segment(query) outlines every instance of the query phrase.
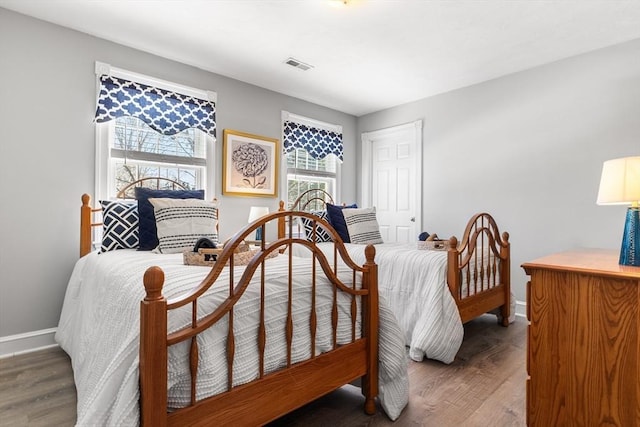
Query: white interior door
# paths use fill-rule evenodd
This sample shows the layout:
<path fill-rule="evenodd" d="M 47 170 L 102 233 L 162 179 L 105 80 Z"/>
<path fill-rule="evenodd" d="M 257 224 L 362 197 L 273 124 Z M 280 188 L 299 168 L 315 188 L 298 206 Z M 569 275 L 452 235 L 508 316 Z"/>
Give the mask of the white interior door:
<path fill-rule="evenodd" d="M 415 242 L 421 229 L 421 197 L 422 193 L 421 178 L 421 149 L 422 122 L 418 121 L 408 124 L 362 134 L 363 148 L 363 206 L 375 206 L 381 234 L 384 242 Z"/>

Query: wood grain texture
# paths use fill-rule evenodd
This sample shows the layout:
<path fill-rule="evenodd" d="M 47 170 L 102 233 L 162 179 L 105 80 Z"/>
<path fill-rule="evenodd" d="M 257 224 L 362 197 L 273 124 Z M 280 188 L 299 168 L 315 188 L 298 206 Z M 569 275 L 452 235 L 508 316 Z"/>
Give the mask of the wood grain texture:
<path fill-rule="evenodd" d="M 640 347 L 638 335 L 640 331 L 640 268 L 622 273 L 617 264 L 617 252 L 588 250 L 583 252 L 577 251 L 551 256 L 523 265 L 531 279 L 528 289 L 529 306 L 528 363 L 528 423 L 532 426 L 566 425 L 640 426 Z"/>
<path fill-rule="evenodd" d="M 58 347 L 4 359 L 0 359 L 0 426 L 74 426 L 76 418 L 76 391 L 69 357 Z"/>
<path fill-rule="evenodd" d="M 495 324 L 495 316 L 486 315 L 465 324 L 465 337 L 455 361 L 450 366 L 434 361 L 410 362 L 410 403 L 395 423 L 390 421 L 378 405 L 376 415 L 366 415 L 362 408 L 364 399 L 359 388 L 345 386 L 318 399 L 269 424 L 270 427 L 305 426 L 313 427 L 390 426 L 398 427 L 419 426 L 431 427 L 454 426 L 476 427 L 497 426 L 521 427 L 525 425 L 525 383 L 526 323 L 520 318 L 507 329 Z M 0 360 L 0 425 L 21 426 L 73 426 L 75 422 L 76 406 L 75 390 L 70 362 L 65 353 L 57 347 L 35 353 Z"/>
<path fill-rule="evenodd" d="M 145 273 L 143 278 L 146 294 L 144 299 L 140 304 L 140 347 L 139 352 L 140 390 L 141 394 L 149 397 L 140 403 L 140 419 L 143 424 L 161 427 L 166 425 L 166 417 L 155 408 L 165 408 L 167 404 L 166 386 L 167 382 L 167 354 L 166 350 L 167 334 L 166 310 L 167 304 L 166 300 L 162 295 L 162 288 L 165 276 L 162 270 L 158 267 L 150 267 Z M 165 393 L 157 393 L 156 390 L 165 390 Z"/>

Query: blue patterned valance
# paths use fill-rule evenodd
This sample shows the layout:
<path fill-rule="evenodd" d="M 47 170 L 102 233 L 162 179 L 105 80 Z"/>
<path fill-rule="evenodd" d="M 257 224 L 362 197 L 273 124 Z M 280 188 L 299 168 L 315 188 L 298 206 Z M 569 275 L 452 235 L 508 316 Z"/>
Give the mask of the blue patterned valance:
<path fill-rule="evenodd" d="M 194 97 L 119 78 L 103 75 L 100 78 L 100 90 L 95 118 L 96 123 L 105 122 L 123 116 L 133 116 L 143 121 L 153 129 L 164 135 L 173 135 L 189 128 L 197 128 L 214 137 L 216 136 L 215 103 L 211 101 L 199 99 Z"/>
<path fill-rule="evenodd" d="M 288 153 L 297 148 L 303 149 L 316 159 L 322 159 L 330 154 L 334 154 L 338 157 L 340 161 L 343 161 L 343 149 L 342 134 L 336 132 L 310 126 L 290 121 L 284 121 L 284 135 L 283 142 L 284 152 Z"/>

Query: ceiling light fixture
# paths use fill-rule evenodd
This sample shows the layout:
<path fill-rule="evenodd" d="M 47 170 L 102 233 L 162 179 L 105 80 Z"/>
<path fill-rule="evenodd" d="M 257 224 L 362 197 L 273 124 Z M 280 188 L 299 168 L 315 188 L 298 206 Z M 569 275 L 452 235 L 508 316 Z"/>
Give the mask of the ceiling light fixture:
<path fill-rule="evenodd" d="M 329 4 L 333 7 L 343 7 L 349 4 L 349 0 L 330 0 Z"/>

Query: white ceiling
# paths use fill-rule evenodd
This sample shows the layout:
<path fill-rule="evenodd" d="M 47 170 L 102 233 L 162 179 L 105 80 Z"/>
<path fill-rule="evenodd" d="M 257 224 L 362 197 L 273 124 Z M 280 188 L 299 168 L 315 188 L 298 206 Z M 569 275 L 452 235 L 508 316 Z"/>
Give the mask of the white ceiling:
<path fill-rule="evenodd" d="M 349 0 L 348 4 L 333 0 L 128 0 L 0 0 L 0 6 L 132 47 L 358 116 L 473 84 L 575 55 L 640 37 L 640 0 L 453 0 L 443 1 L 397 0 Z M 289 56 L 312 65 L 312 69 L 304 71 L 283 64 Z"/>

